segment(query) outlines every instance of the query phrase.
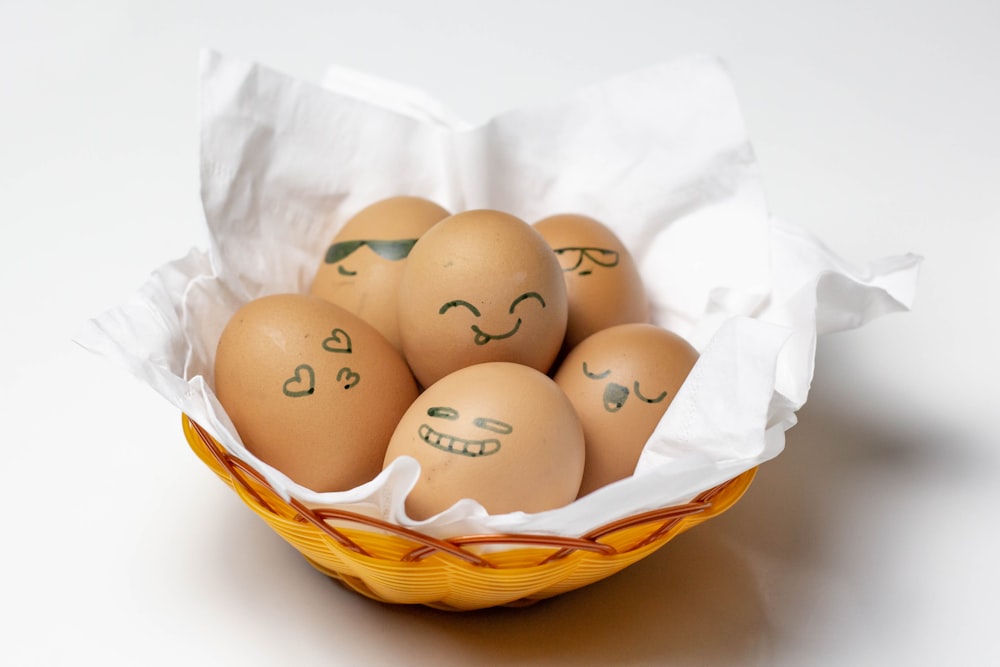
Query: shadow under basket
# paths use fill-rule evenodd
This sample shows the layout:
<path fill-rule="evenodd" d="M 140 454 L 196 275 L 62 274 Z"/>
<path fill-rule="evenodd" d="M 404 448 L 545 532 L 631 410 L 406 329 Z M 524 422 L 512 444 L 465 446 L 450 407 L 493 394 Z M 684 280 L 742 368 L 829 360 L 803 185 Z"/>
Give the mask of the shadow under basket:
<path fill-rule="evenodd" d="M 688 503 L 640 513 L 606 524 L 578 538 L 523 534 L 470 535 L 441 540 L 376 518 L 343 510 L 310 508 L 296 500 L 284 501 L 250 465 L 231 455 L 196 422 L 182 414 L 183 429 L 188 442 L 199 458 L 236 492 L 245 503 L 306 558 L 312 566 L 356 592 L 384 603 L 419 604 L 448 611 L 463 611 L 498 606 L 523 606 L 591 584 L 615 573 L 649 555 L 686 530 L 725 511 L 743 496 L 756 474 L 756 467 L 702 493 Z"/>

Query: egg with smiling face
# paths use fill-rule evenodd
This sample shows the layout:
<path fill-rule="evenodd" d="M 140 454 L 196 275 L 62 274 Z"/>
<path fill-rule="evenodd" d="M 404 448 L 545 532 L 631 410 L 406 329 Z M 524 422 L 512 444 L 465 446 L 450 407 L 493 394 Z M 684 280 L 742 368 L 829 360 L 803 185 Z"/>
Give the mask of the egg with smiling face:
<path fill-rule="evenodd" d="M 247 302 L 233 314 L 220 335 L 214 361 L 214 393 L 249 451 L 299 484 L 317 492 L 344 491 L 371 480 L 378 473 L 395 424 L 419 393 L 403 357 L 372 327 L 347 310 L 312 295 L 296 294 L 271 294 Z"/>
<path fill-rule="evenodd" d="M 630 252 L 610 228 L 592 217 L 576 214 L 558 214 L 534 222 L 534 227 L 552 247 L 560 263 L 567 289 L 569 312 L 565 344 L 566 349 L 570 349 L 591 334 L 614 325 L 629 323 L 644 323 L 650 321 L 648 300 L 638 268 Z"/>
<path fill-rule="evenodd" d="M 359 316 L 378 330 L 397 350 L 401 350 L 397 313 L 397 294 L 403 267 L 410 251 L 420 236 L 436 223 L 450 214 L 447 210 L 427 199 L 413 196 L 397 196 L 378 201 L 364 208 L 347 221 L 331 241 L 317 270 L 310 288 L 310 293 L 338 305 Z"/>
<path fill-rule="evenodd" d="M 556 255 L 541 236 L 523 220 L 503 212 L 490 210 L 470 210 L 443 219 L 426 232 L 413 247 L 403 269 L 398 300 L 398 318 L 403 354 L 421 385 L 426 387 L 455 370 L 475 364 L 498 361 L 522 364 L 546 373 L 558 354 L 565 334 L 568 312 L 566 289 Z"/>
<path fill-rule="evenodd" d="M 583 426 L 586 445 L 586 466 L 580 490 L 581 496 L 632 474 L 645 445 L 699 358 L 698 352 L 681 336 L 655 325 L 638 323 L 613 326 L 591 335 L 570 351 L 560 365 L 553 378 L 575 407 Z"/>
<path fill-rule="evenodd" d="M 393 433 L 385 457 L 385 467 L 401 456 L 412 456 L 421 465 L 421 476 L 405 501 L 408 516 L 422 521 L 448 508 L 465 497 L 478 501 L 491 515 L 516 511 L 537 512 L 560 507 L 575 500 L 584 469 L 584 444 L 582 428 L 571 403 L 550 377 L 521 364 L 495 362 L 470 366 L 451 373 L 425 390 L 405 412 Z"/>

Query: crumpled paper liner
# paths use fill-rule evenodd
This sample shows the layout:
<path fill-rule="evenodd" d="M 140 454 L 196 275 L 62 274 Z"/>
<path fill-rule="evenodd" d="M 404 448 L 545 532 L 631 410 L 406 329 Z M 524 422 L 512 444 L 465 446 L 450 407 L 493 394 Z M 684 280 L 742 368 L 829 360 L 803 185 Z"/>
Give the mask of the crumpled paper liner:
<path fill-rule="evenodd" d="M 912 306 L 920 257 L 907 254 L 853 269 L 805 230 L 770 216 L 731 81 L 717 59 L 696 56 L 639 70 L 583 89 L 561 100 L 504 113 L 481 125 L 466 124 L 420 91 L 341 68 L 330 68 L 322 86 L 298 80 L 253 63 L 206 51 L 201 61 L 201 191 L 211 244 L 156 270 L 133 298 L 87 322 L 77 342 L 122 364 L 210 432 L 231 453 L 253 465 L 279 494 L 316 506 L 336 507 L 375 516 L 439 537 L 480 533 L 538 533 L 575 536 L 620 517 L 682 502 L 779 454 L 810 388 L 817 335 L 861 325 L 875 317 Z M 370 482 L 346 492 L 315 493 L 296 484 L 246 450 L 212 390 L 213 354 L 221 329 L 242 302 L 270 293 L 306 290 L 330 239 L 350 216 L 377 199 L 404 194 L 423 196 L 454 212 L 476 208 L 502 209 L 529 222 L 560 212 L 582 212 L 610 225 L 634 255 L 650 296 L 654 321 L 688 338 L 702 356 L 645 447 L 634 476 L 601 489 L 565 507 L 543 513 L 490 515 L 474 500 L 464 500 L 434 518 L 418 522 L 405 516 L 404 499 L 420 474 L 414 459 L 400 458 Z"/>

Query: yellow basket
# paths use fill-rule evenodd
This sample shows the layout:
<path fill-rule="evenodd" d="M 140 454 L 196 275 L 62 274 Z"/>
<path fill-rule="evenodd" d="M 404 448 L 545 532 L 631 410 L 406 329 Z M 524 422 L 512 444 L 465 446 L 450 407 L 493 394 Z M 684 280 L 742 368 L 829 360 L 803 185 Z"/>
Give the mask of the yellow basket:
<path fill-rule="evenodd" d="M 579 538 L 538 535 L 476 535 L 441 540 L 388 522 L 347 511 L 309 508 L 294 499 L 286 503 L 251 466 L 226 452 L 201 426 L 185 415 L 181 416 L 186 439 L 195 453 L 286 541 L 296 548 L 312 566 L 362 595 L 382 602 L 424 605 L 453 612 L 497 606 L 522 606 L 599 581 L 646 557 L 684 531 L 725 511 L 740 499 L 754 478 L 756 467 L 705 492 L 688 503 L 638 514 L 607 524 Z M 484 546 L 503 546 L 508 548 L 484 550 Z"/>

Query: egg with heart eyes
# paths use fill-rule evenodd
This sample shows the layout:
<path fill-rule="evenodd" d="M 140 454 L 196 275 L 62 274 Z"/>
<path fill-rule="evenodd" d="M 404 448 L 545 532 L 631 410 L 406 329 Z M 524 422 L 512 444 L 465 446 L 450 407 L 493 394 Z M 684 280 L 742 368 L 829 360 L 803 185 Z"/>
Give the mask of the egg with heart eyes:
<path fill-rule="evenodd" d="M 580 491 L 581 496 L 632 474 L 645 445 L 699 358 L 697 350 L 678 334 L 651 324 L 636 323 L 613 326 L 591 335 L 571 350 L 563 360 L 553 378 L 566 394 L 580 416 L 586 444 L 586 465 Z"/>
<path fill-rule="evenodd" d="M 263 462 L 279 470 L 295 482 L 316 492 L 348 490 L 377 476 L 395 424 L 418 394 L 416 384 L 402 356 L 370 325 L 347 310 L 319 298 L 301 294 L 276 294 L 252 300 L 237 310 L 225 326 L 217 346 L 214 370 L 214 390 L 246 448 Z"/>
<path fill-rule="evenodd" d="M 405 413 L 392 436 L 385 458 L 386 467 L 400 456 L 412 456 L 421 465 L 421 476 L 405 501 L 408 516 L 421 521 L 445 510 L 464 497 L 478 501 L 491 515 L 516 511 L 535 512 L 558 508 L 575 500 L 584 467 L 584 444 L 581 424 L 569 400 L 548 376 L 527 366 L 506 362 L 493 362 L 468 366 L 446 376 L 426 389 Z"/>

